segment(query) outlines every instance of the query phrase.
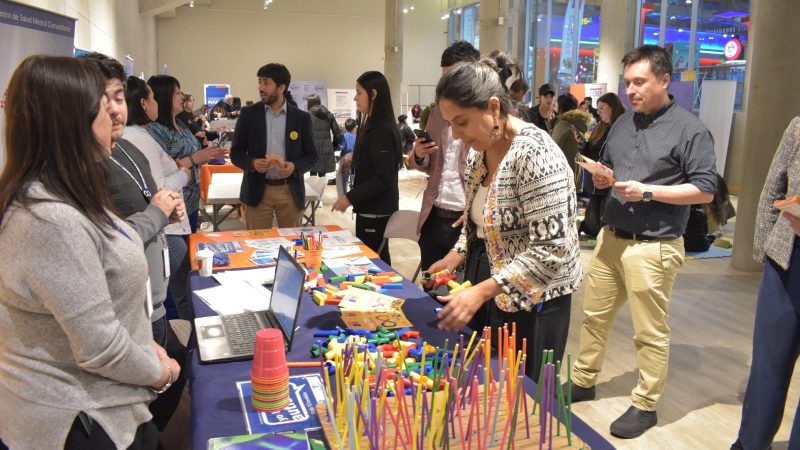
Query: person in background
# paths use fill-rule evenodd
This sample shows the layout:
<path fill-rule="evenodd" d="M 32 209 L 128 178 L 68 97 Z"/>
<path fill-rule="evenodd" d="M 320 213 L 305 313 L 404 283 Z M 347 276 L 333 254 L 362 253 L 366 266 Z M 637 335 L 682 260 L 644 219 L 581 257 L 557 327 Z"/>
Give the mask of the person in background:
<path fill-rule="evenodd" d="M 598 110 L 594 108 L 593 103 L 593 98 L 586 96 L 581 103 L 581 110 L 585 112 L 590 113 L 593 117 L 595 121 L 599 121 Z"/>
<path fill-rule="evenodd" d="M 222 101 L 218 101 L 212 108 L 209 113 L 208 121 L 212 121 L 229 118 L 229 114 L 225 107 L 225 103 Z"/>
<path fill-rule="evenodd" d="M 326 177 L 328 173 L 336 171 L 336 162 L 334 149 L 338 147 L 342 137 L 342 133 L 334 116 L 322 103 L 319 95 L 313 94 L 307 97 L 307 108 L 311 119 L 314 142 L 318 156 L 315 164 L 310 171 L 310 176 Z"/>
<path fill-rule="evenodd" d="M 123 137 L 139 149 L 147 159 L 156 187 L 180 193 L 191 180 L 192 174 L 190 170 L 175 163 L 148 132 L 148 127 L 158 118 L 158 106 L 151 88 L 142 80 L 136 77 L 129 77 L 124 94 L 128 108 L 128 118 Z M 169 250 L 169 279 L 168 290 L 180 318 L 192 322 L 194 318 L 194 311 L 191 299 L 186 296 L 187 279 L 190 266 L 187 251 L 187 240 L 191 231 L 188 216 L 179 222 L 167 225 L 164 229 Z"/>
<path fill-rule="evenodd" d="M 451 125 L 444 120 L 439 106 L 435 104 L 430 108 L 426 109 L 429 113 L 423 127 L 429 134 L 433 142 L 424 143 L 422 139 L 418 139 L 408 159 L 408 168 L 418 170 L 429 175 L 424 193 L 417 228 L 419 234 L 420 262 L 422 268 L 428 267 L 448 254 L 458 240 L 463 222 L 465 200 L 464 171 L 470 145 L 452 136 Z M 480 53 L 470 43 L 463 41 L 456 41 L 444 50 L 440 58 L 440 66 L 443 74 L 465 62 L 474 62 L 480 59 Z"/>
<path fill-rule="evenodd" d="M 538 88 L 539 103 L 531 107 L 528 116 L 530 122 L 546 132 L 550 133 L 552 129 L 555 116 L 554 102 L 555 96 L 555 92 L 549 84 L 543 84 Z"/>
<path fill-rule="evenodd" d="M 401 115 L 397 117 L 398 123 L 398 128 L 400 133 L 403 150 L 404 154 L 408 152 L 413 149 L 416 136 L 407 122 L 407 115 Z"/>
<path fill-rule="evenodd" d="M 259 229 L 272 228 L 274 220 L 282 228 L 298 226 L 302 218 L 305 204 L 305 191 L 304 174 L 314 166 L 318 158 L 309 114 L 291 103 L 288 90 L 292 77 L 286 66 L 278 63 L 271 63 L 261 67 L 257 72 L 258 86 L 261 102 L 252 106 L 243 108 L 237 122 L 231 149 L 231 162 L 245 171 L 240 192 L 240 199 L 245 206 L 245 220 L 248 229 Z M 268 160 L 268 154 L 280 159 Z"/>
<path fill-rule="evenodd" d="M 184 124 L 176 119 L 177 115 L 183 110 L 183 96 L 180 90 L 180 82 L 175 78 L 168 75 L 156 75 L 149 78 L 147 83 L 153 91 L 155 100 L 158 106 L 158 116 L 155 122 L 151 123 L 148 128 L 148 132 L 159 144 L 169 157 L 173 159 L 182 167 L 189 169 L 192 173 L 191 182 L 184 187 L 182 192 L 192 232 L 196 232 L 198 227 L 200 198 L 199 179 L 199 167 L 211 160 L 225 155 L 226 150 L 215 147 L 201 148 L 196 138 Z"/>
<path fill-rule="evenodd" d="M 418 104 L 414 104 L 411 109 L 410 112 L 411 117 L 414 124 L 419 124 L 422 112 L 422 107 Z"/>
<path fill-rule="evenodd" d="M 683 235 L 685 251 L 700 252 L 707 251 L 717 238 L 722 236 L 722 228 L 730 218 L 735 217 L 735 211 L 730 201 L 727 186 L 722 176 L 717 172 L 717 188 L 711 203 L 690 205 L 691 207 L 686 229 Z"/>
<path fill-rule="evenodd" d="M 204 131 L 203 133 L 205 122 L 202 116 L 195 116 L 194 111 L 194 97 L 190 94 L 183 94 L 182 110 L 176 117 L 176 119 L 184 123 L 191 132 L 200 139 L 205 137 Z"/>
<path fill-rule="evenodd" d="M 149 271 L 148 281 L 151 292 L 152 311 L 150 317 L 154 341 L 167 351 L 168 356 L 176 360 L 183 369 L 187 360 L 186 347 L 178 339 L 167 321 L 165 305 L 169 275 L 169 252 L 164 230 L 168 223 L 178 222 L 185 218 L 185 209 L 180 194 L 157 186 L 152 176 L 148 160 L 134 144 L 122 138 L 128 114 L 124 83 L 127 79 L 124 68 L 120 62 L 103 54 L 92 52 L 78 57 L 98 69 L 106 79 L 106 97 L 110 99 L 108 111 L 113 123 L 111 135 L 112 147 L 111 155 L 104 162 L 106 183 L 113 208 L 135 231 L 141 240 Z M 155 424 L 160 431 L 164 430 L 177 407 L 186 382 L 186 375 L 182 370 L 182 375 L 173 380 L 173 388 L 161 394 L 149 406 Z"/>
<path fill-rule="evenodd" d="M 585 156 L 595 161 L 599 161 L 610 129 L 613 124 L 625 111 L 621 101 L 615 93 L 606 93 L 598 99 L 598 113 L 600 121 L 591 134 L 585 146 L 580 150 L 580 154 Z M 581 223 L 579 231 L 589 236 L 596 237 L 604 224 L 602 220 L 602 212 L 608 190 L 595 190 L 591 180 L 591 174 L 584 175 L 583 191 L 591 195 L 584 219 Z M 576 136 L 577 141 L 580 136 Z"/>
<path fill-rule="evenodd" d="M 346 169 L 352 167 L 354 174 L 354 180 L 352 189 L 337 199 L 331 210 L 344 213 L 351 205 L 356 215 L 356 236 L 373 251 L 377 252 L 383 241 L 385 228 L 391 214 L 398 210 L 399 200 L 398 171 L 402 162 L 402 147 L 399 131 L 395 121 L 388 82 L 382 73 L 375 71 L 369 71 L 362 74 L 357 80 L 355 101 L 359 116 L 360 124 L 354 151 L 344 157 L 342 164 Z M 389 246 L 387 243 L 379 255 L 384 262 L 391 265 Z"/>
<path fill-rule="evenodd" d="M 522 101 L 528 93 L 529 87 L 526 81 L 522 76 L 513 82 L 509 90 L 511 96 L 515 103 L 517 111 L 515 115 L 522 120 L 526 122 L 531 122 L 530 115 L 530 105 Z"/>
<path fill-rule="evenodd" d="M 342 191 L 345 192 L 349 190 L 352 179 L 352 171 L 350 167 L 344 167 L 342 163 L 346 156 L 352 152 L 354 148 L 356 139 L 357 123 L 355 119 L 349 118 L 344 122 L 345 129 L 342 140 L 340 144 L 340 152 L 338 169 L 342 174 Z"/>
<path fill-rule="evenodd" d="M 576 173 L 577 166 L 575 160 L 579 152 L 579 148 L 582 147 L 585 141 L 583 134 L 587 132 L 592 119 L 591 115 L 577 109 L 577 103 L 571 94 L 563 94 L 557 98 L 559 113 L 558 118 L 552 130 L 551 134 L 553 139 L 565 155 L 572 171 Z"/>
<path fill-rule="evenodd" d="M 473 330 L 484 326 L 501 327 L 505 324 L 517 323 L 518 348 L 522 348 L 522 339 L 527 339 L 526 375 L 536 380 L 543 349 L 553 349 L 555 360 L 562 360 L 568 332 L 572 293 L 578 288 L 582 277 L 579 242 L 575 224 L 577 213 L 573 176 L 563 154 L 546 132 L 513 116 L 513 103 L 508 93 L 509 78 L 518 76 L 515 63 L 501 52 L 477 62 L 459 64 L 443 75 L 436 88 L 436 97 L 443 117 L 451 126 L 453 138 L 462 140 L 471 146 L 466 167 L 466 221 L 458 242 L 448 254 L 426 269 L 432 273 L 445 269 L 452 272 L 465 264 L 465 278 L 474 285 L 455 294 L 438 298 L 447 304 L 439 314 L 439 328 L 458 331 L 472 319 Z"/>
<path fill-rule="evenodd" d="M 147 405 L 180 375 L 180 365 L 153 341 L 148 312 L 147 264 L 139 237 L 125 221 L 115 215 L 106 189 L 103 162 L 111 155 L 112 127 L 105 78 L 96 68 L 77 58 L 34 55 L 23 60 L 11 76 L 4 105 L 6 165 L 0 177 L 0 274 L 0 435 L 10 448 L 31 449 L 156 449 L 159 434 Z"/>
<path fill-rule="evenodd" d="M 765 264 L 758 293 L 753 334 L 752 362 L 742 407 L 742 417 L 737 439 L 731 450 L 769 449 L 780 426 L 800 343 L 800 217 L 773 207 L 774 200 L 800 195 L 800 117 L 795 117 L 785 131 L 766 178 L 757 208 L 753 255 L 755 260 Z M 795 410 L 794 423 L 787 448 L 796 449 L 800 443 L 800 417 Z"/>

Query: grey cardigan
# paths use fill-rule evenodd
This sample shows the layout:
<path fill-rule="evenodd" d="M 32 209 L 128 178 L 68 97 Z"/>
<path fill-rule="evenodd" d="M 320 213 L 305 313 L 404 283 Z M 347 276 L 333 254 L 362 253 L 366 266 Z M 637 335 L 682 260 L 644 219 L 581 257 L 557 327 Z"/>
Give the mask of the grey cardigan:
<path fill-rule="evenodd" d="M 762 191 L 757 211 L 754 241 L 754 259 L 763 263 L 767 256 L 783 268 L 788 269 L 791 257 L 794 241 L 797 238 L 787 219 L 780 217 L 780 211 L 772 206 L 775 200 L 800 194 L 800 117 L 795 117 L 786 130 L 773 160 Z"/>
<path fill-rule="evenodd" d="M 0 246 L 3 252 L 0 264 L 0 436 L 11 449 L 43 449 L 62 448 L 71 425 L 79 411 L 84 411 L 104 429 L 118 448 L 126 448 L 131 444 L 138 426 L 152 418 L 147 405 L 156 396 L 147 386 L 160 379 L 161 366 L 152 346 L 152 330 L 145 309 L 147 268 L 140 239 L 129 225 L 112 215 L 114 223 L 108 238 L 76 209 L 55 199 L 37 181 L 29 188 L 34 196 L 51 200 L 32 205 L 29 212 L 12 204 L 5 213 L 0 226 Z"/>

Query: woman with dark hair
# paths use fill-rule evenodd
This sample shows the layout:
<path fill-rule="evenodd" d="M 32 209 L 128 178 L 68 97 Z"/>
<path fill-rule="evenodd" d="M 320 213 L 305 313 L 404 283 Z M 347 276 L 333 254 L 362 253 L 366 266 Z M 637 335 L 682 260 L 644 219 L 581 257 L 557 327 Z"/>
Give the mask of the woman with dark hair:
<path fill-rule="evenodd" d="M 192 175 L 191 180 L 183 189 L 183 194 L 192 233 L 197 230 L 200 198 L 199 185 L 199 167 L 211 160 L 224 155 L 226 150 L 214 147 L 200 149 L 200 145 L 195 137 L 186 125 L 176 119 L 177 115 L 183 110 L 183 96 L 180 90 L 180 85 L 177 79 L 168 75 L 157 75 L 149 78 L 147 83 L 153 91 L 155 100 L 158 106 L 158 115 L 156 119 L 148 128 L 148 132 L 159 144 L 169 157 L 175 159 L 180 166 L 189 169 Z"/>
<path fill-rule="evenodd" d="M 128 110 L 128 118 L 123 137 L 140 150 L 148 160 L 153 178 L 157 187 L 179 192 L 191 181 L 192 173 L 188 168 L 177 165 L 167 154 L 147 130 L 158 117 L 158 104 L 149 85 L 137 77 L 128 77 L 125 94 Z M 167 225 L 164 229 L 169 249 L 170 265 L 169 290 L 180 318 L 191 321 L 195 317 L 191 300 L 186 297 L 186 283 L 189 267 L 187 255 L 186 238 L 191 231 L 188 216 L 179 222 Z"/>
<path fill-rule="evenodd" d="M 354 177 L 352 189 L 336 201 L 331 210 L 345 212 L 352 204 L 356 217 L 356 236 L 373 250 L 377 252 L 383 240 L 385 228 L 389 218 L 399 207 L 398 171 L 402 162 L 402 147 L 399 131 L 395 121 L 388 82 L 382 73 L 375 71 L 367 71 L 357 79 L 355 102 L 357 107 L 359 125 L 354 151 L 343 158 L 341 170 L 346 170 L 352 166 Z M 388 243 L 380 253 L 381 259 L 391 265 Z"/>
<path fill-rule="evenodd" d="M 410 110 L 410 112 L 412 119 L 413 123 L 418 124 L 420 123 L 420 121 L 422 110 L 421 106 L 418 104 L 414 104 Z"/>
<path fill-rule="evenodd" d="M 202 140 L 205 136 L 204 125 L 205 127 L 205 121 L 204 117 L 194 115 L 194 97 L 190 94 L 183 94 L 182 110 L 176 117 L 176 119 L 184 123 L 197 138 Z"/>
<path fill-rule="evenodd" d="M 102 162 L 110 156 L 112 127 L 105 90 L 106 80 L 97 69 L 74 57 L 30 56 L 21 63 L 12 76 L 7 89 L 5 143 L 7 161 L 0 178 L 0 264 L 0 386 L 0 435 L 11 448 L 130 448 L 155 449 L 159 437 L 147 407 L 157 392 L 164 392 L 181 373 L 178 364 L 153 342 L 148 311 L 147 265 L 141 239 L 127 223 L 112 212 Z"/>
<path fill-rule="evenodd" d="M 440 329 L 459 330 L 471 320 L 474 329 L 518 322 L 518 348 L 522 348 L 522 339 L 527 338 L 526 374 L 533 378 L 540 367 L 543 349 L 553 349 L 555 361 L 563 358 L 569 324 L 571 296 L 580 283 L 582 275 L 577 231 L 575 227 L 576 205 L 574 181 L 566 158 L 546 132 L 513 116 L 513 103 L 508 91 L 510 81 L 516 76 L 513 62 L 501 53 L 477 62 L 461 64 L 443 75 L 436 88 L 436 98 L 444 118 L 451 124 L 453 137 L 461 139 L 471 147 L 465 171 L 466 197 L 465 224 L 458 242 L 446 256 L 429 267 L 428 273 L 446 269 L 452 272 L 465 265 L 465 276 L 474 286 L 439 299 L 447 304 L 438 315 Z"/>
<path fill-rule="evenodd" d="M 580 154 L 599 162 L 608 132 L 613 124 L 625 111 L 620 99 L 616 94 L 609 92 L 599 98 L 597 111 L 600 121 L 594 129 L 586 143 L 580 151 Z M 604 225 L 602 221 L 602 212 L 608 190 L 595 190 L 590 175 L 583 177 L 587 180 L 583 184 L 583 191 L 591 195 L 584 219 L 581 223 L 579 231 L 589 236 L 597 236 Z M 579 145 L 583 137 L 576 134 L 575 138 Z"/>
<path fill-rule="evenodd" d="M 583 133 L 587 132 L 593 120 L 592 116 L 588 113 L 578 109 L 577 99 L 571 94 L 561 94 L 557 99 L 558 108 L 559 112 L 557 121 L 553 127 L 551 134 L 552 138 L 564 153 L 571 170 L 575 173 L 577 166 L 575 163 L 575 159 L 579 152 L 579 147 L 584 143 Z M 580 137 L 580 142 L 575 138 Z"/>

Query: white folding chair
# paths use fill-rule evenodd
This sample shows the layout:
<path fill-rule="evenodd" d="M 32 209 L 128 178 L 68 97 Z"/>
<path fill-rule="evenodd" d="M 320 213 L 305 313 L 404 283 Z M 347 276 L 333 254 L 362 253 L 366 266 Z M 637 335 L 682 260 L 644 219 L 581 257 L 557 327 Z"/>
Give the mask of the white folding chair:
<path fill-rule="evenodd" d="M 309 176 L 305 179 L 306 185 L 306 200 L 303 218 L 303 225 L 315 225 L 315 214 L 316 210 L 321 204 L 324 191 L 327 185 L 327 177 L 313 177 Z M 309 188 L 313 191 L 314 192 L 309 192 Z"/>
<path fill-rule="evenodd" d="M 389 238 L 400 238 L 410 240 L 418 243 L 419 235 L 416 231 L 420 213 L 419 211 L 409 210 L 398 210 L 390 216 L 384 234 L 384 238 L 377 252 L 379 255 L 388 242 Z M 417 267 L 411 282 L 415 282 L 421 270 L 421 262 Z"/>

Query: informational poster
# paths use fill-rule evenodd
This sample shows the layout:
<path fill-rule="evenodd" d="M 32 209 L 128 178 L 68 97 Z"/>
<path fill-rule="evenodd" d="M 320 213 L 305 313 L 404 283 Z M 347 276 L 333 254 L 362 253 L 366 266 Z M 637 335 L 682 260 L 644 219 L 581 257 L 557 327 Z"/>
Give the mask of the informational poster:
<path fill-rule="evenodd" d="M 607 92 L 607 83 L 588 83 L 584 84 L 574 84 L 570 86 L 570 93 L 576 97 L 580 103 L 585 98 L 590 96 L 593 100 L 593 106 L 596 107 L 598 99 Z"/>
<path fill-rule="evenodd" d="M 704 80 L 701 86 L 699 117 L 709 130 L 713 136 L 716 158 L 716 171 L 724 175 L 730 137 L 736 93 L 736 80 Z"/>
<path fill-rule="evenodd" d="M 356 89 L 329 89 L 327 94 L 328 102 L 327 108 L 334 114 L 334 116 L 341 126 L 347 118 L 355 118 L 357 113 L 356 106 L 354 99 L 356 93 Z"/>
<path fill-rule="evenodd" d="M 327 83 L 323 81 L 293 81 L 290 83 L 289 90 L 293 98 L 297 103 L 299 108 L 307 112 L 307 99 L 311 94 L 316 94 L 320 97 L 321 103 L 327 107 L 328 103 L 327 87 Z"/>
<path fill-rule="evenodd" d="M 33 54 L 44 54 L 69 56 L 73 54 L 75 30 L 75 19 L 55 14 L 51 12 L 4 0 L 0 0 L 0 38 L 3 56 L 0 60 L 0 85 L 2 92 L 0 99 L 0 134 L 4 126 L 5 89 L 13 72 L 22 60 Z M 0 138 L 0 170 L 4 165 L 5 159 L 4 140 Z"/>
<path fill-rule="evenodd" d="M 230 84 L 204 84 L 204 103 L 211 109 L 214 105 L 220 101 L 223 101 L 226 95 L 230 94 Z"/>

